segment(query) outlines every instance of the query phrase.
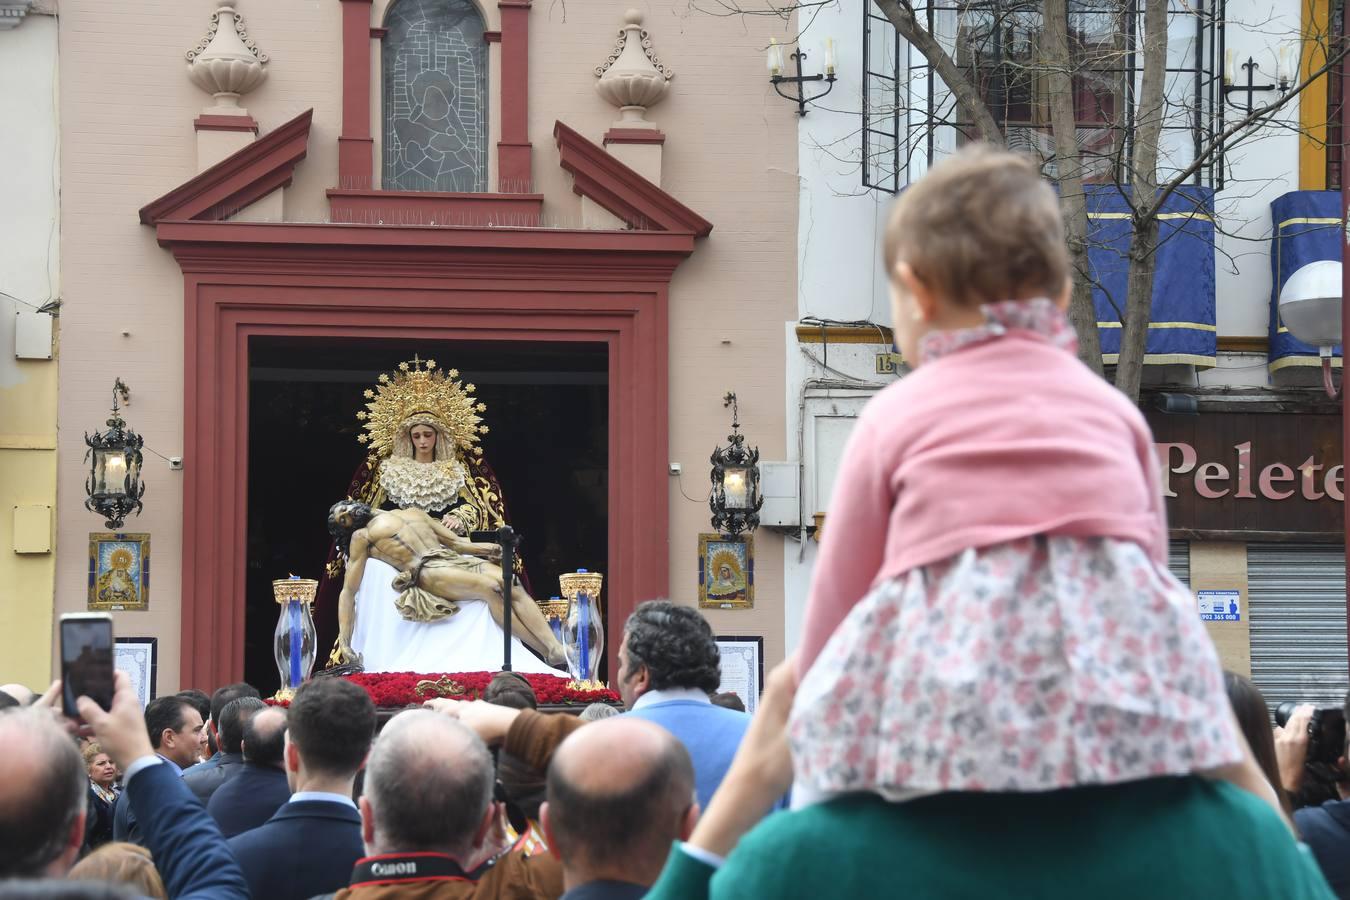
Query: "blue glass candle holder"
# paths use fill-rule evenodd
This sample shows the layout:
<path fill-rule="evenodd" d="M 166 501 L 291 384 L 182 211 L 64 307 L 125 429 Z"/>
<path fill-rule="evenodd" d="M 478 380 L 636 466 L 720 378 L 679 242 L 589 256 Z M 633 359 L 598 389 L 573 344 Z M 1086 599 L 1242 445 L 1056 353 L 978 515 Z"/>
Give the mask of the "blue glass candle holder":
<path fill-rule="evenodd" d="M 281 609 L 274 637 L 274 656 L 280 677 L 281 686 L 276 699 L 290 699 L 294 692 L 311 674 L 317 656 L 317 635 L 311 611 L 318 584 L 316 580 L 292 576 L 287 579 L 273 581 L 274 596 Z"/>
<path fill-rule="evenodd" d="M 604 656 L 604 631 L 603 616 L 599 600 L 603 579 L 601 574 L 579 569 L 575 572 L 560 576 L 560 585 L 568 603 L 566 616 L 563 620 L 561 638 L 570 675 L 574 682 L 596 685 L 600 663 Z"/>

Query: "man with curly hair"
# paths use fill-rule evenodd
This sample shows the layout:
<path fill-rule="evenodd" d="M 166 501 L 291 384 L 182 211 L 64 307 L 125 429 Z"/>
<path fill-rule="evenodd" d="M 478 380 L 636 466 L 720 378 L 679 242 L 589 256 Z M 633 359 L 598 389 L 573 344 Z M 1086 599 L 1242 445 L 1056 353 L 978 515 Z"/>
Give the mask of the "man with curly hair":
<path fill-rule="evenodd" d="M 712 629 L 697 610 L 661 599 L 641 603 L 628 619 L 618 654 L 619 666 L 615 684 L 630 715 L 650 721 L 672 733 L 688 750 L 694 765 L 696 793 L 700 806 L 705 808 L 727 770 L 751 720 L 747 714 L 713 705 L 709 697 L 720 685 L 720 657 Z"/>

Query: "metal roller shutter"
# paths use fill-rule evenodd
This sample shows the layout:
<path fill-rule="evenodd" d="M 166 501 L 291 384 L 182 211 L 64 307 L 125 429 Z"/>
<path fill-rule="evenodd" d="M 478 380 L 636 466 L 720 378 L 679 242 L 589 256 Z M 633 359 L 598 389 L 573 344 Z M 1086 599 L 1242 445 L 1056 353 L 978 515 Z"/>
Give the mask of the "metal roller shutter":
<path fill-rule="evenodd" d="M 1282 701 L 1293 700 L 1340 706 L 1347 694 L 1347 664 L 1345 548 L 1337 544 L 1290 544 L 1248 544 L 1248 605 L 1253 679 L 1272 708 Z"/>
<path fill-rule="evenodd" d="M 1171 573 L 1180 583 L 1188 588 L 1190 587 L 1190 559 L 1189 555 L 1190 545 L 1188 541 L 1174 540 L 1169 542 L 1169 550 L 1168 567 Z"/>

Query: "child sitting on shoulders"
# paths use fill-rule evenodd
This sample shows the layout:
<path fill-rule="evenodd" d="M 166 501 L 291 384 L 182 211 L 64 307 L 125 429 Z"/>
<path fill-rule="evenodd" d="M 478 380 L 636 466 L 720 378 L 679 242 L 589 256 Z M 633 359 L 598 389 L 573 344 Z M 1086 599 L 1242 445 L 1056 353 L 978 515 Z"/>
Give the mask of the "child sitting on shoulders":
<path fill-rule="evenodd" d="M 1216 773 L 1264 795 L 1267 791 L 1231 717 L 1220 665 L 1188 591 L 1168 573 L 1166 520 L 1152 435 L 1137 407 L 1075 357 L 1076 337 L 1065 315 L 1070 293 L 1069 263 L 1056 195 L 1027 158 L 978 145 L 959 152 L 906 190 L 896 202 L 884 239 L 896 341 L 913 372 L 878 394 L 861 414 L 841 465 L 808 601 L 790 731 L 794 760 L 794 803 L 862 790 L 896 800 L 942 791 L 1038 791 L 1197 772 Z"/>

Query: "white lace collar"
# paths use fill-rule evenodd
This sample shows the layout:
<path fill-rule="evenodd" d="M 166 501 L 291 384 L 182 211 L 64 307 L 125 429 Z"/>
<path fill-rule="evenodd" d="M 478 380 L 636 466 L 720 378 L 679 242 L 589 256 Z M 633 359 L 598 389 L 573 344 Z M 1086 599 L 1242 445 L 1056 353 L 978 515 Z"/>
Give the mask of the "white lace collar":
<path fill-rule="evenodd" d="M 457 459 L 423 463 L 407 457 L 390 457 L 380 464 L 379 483 L 389 500 L 401 508 L 414 507 L 429 511 L 442 509 L 454 505 L 465 482 L 464 470 Z"/>

